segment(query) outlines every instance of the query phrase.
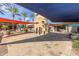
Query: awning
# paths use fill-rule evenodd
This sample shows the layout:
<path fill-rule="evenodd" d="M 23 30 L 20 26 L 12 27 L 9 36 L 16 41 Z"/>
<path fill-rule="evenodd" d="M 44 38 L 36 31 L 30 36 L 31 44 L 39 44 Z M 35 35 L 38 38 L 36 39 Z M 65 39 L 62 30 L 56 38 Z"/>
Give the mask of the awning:
<path fill-rule="evenodd" d="M 15 24 L 35 24 L 32 22 L 27 22 L 15 20 L 8 19 L 4 18 L 0 18 L 0 22 L 10 23 Z"/>

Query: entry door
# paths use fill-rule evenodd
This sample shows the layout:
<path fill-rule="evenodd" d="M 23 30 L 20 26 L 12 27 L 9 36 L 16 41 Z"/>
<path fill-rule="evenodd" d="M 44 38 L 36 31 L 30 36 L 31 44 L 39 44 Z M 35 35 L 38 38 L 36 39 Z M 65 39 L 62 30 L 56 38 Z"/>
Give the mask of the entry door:
<path fill-rule="evenodd" d="M 39 27 L 39 36 L 42 32 L 42 29 L 43 28 Z"/>
<path fill-rule="evenodd" d="M 36 35 L 38 32 L 38 28 L 36 28 Z"/>

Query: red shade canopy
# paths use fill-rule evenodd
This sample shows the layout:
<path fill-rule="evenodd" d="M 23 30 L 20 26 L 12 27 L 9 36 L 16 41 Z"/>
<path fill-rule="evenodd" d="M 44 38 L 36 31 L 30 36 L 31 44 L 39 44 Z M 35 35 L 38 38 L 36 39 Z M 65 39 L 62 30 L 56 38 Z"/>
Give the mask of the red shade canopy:
<path fill-rule="evenodd" d="M 35 24 L 32 22 L 26 22 L 14 20 L 12 20 L 4 18 L 0 18 L 0 22 L 10 23 L 17 24 Z"/>

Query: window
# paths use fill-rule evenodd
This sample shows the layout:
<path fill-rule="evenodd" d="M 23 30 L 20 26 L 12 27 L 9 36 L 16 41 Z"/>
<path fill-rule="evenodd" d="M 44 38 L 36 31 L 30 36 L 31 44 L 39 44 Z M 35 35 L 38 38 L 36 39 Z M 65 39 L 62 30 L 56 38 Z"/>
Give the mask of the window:
<path fill-rule="evenodd" d="M 42 23 L 45 23 L 43 20 Z"/>

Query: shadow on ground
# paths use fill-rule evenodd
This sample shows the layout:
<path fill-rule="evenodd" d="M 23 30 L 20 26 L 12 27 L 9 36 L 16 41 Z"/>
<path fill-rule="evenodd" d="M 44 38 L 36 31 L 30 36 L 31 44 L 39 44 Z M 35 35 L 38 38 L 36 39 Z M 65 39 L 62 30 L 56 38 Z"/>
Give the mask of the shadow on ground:
<path fill-rule="evenodd" d="M 0 56 L 2 56 L 8 53 L 8 49 L 7 45 L 0 45 Z"/>
<path fill-rule="evenodd" d="M 18 41 L 13 42 L 1 43 L 0 45 L 13 44 L 25 43 L 32 42 L 37 42 L 50 41 L 70 41 L 72 40 L 68 38 L 66 34 L 54 33 L 48 33 L 48 34 L 40 36 L 27 39 L 25 39 Z M 29 36 L 30 36 L 30 35 L 29 34 Z"/>

